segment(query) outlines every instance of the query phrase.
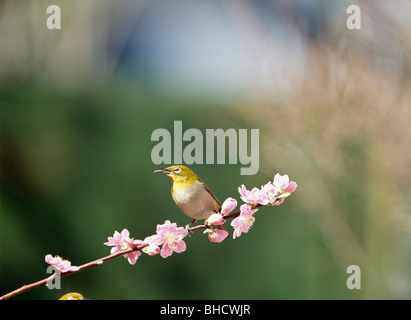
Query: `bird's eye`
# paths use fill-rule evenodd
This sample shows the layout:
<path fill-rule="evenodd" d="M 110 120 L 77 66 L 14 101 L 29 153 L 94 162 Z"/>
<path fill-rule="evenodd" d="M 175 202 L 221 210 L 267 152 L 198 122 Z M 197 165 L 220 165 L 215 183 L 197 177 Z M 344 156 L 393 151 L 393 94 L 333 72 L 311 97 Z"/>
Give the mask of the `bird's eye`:
<path fill-rule="evenodd" d="M 173 170 L 175 174 L 179 174 L 181 172 L 181 168 L 177 168 Z"/>

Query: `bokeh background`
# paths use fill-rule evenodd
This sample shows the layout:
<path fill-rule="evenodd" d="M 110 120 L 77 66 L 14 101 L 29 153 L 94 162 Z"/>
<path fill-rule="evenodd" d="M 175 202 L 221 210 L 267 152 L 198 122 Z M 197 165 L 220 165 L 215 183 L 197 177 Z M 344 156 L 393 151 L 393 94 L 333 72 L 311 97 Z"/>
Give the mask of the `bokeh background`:
<path fill-rule="evenodd" d="M 151 133 L 158 128 L 167 128 L 172 134 L 174 120 L 183 120 L 183 129 L 260 128 L 260 172 L 253 176 L 240 176 L 240 165 L 191 165 L 221 200 L 231 196 L 240 201 L 237 188 L 242 182 L 249 188 L 267 183 L 276 172 L 287 173 L 298 185 L 297 191 L 279 207 L 264 207 L 257 213 L 254 228 L 237 239 L 214 245 L 199 231 L 187 240 L 187 252 L 166 258 L 142 256 L 133 267 L 122 257 L 63 279 L 61 290 L 34 289 L 13 299 L 56 299 L 69 291 L 77 291 L 92 299 L 411 299 L 411 154 L 410 150 L 411 88 L 411 5 L 408 0 L 386 1 L 273 1 L 223 0 L 219 1 L 145 0 L 33 1 L 1 0 L 0 5 L 0 111 L 1 192 L 0 223 L 0 295 L 46 277 L 45 255 L 49 253 L 67 258 L 76 266 L 104 256 L 110 251 L 103 243 L 116 230 L 129 229 L 133 237 L 142 239 L 154 233 L 156 225 L 168 219 L 182 226 L 189 222 L 172 201 L 168 177 L 152 174 L 159 166 L 153 164 Z M 52 4 L 59 5 L 62 13 L 61 30 L 46 29 L 47 7 Z M 346 28 L 347 6 L 357 3 L 361 10 L 361 30 L 350 30 Z M 347 267 L 354 264 L 361 268 L 361 290 L 347 290 Z"/>

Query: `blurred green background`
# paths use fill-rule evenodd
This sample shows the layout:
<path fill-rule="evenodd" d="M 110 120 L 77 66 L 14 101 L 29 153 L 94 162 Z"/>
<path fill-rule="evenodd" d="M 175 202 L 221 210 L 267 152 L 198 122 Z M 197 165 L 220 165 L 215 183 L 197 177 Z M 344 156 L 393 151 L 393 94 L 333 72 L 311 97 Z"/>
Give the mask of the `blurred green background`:
<path fill-rule="evenodd" d="M 298 185 L 297 191 L 279 207 L 264 207 L 257 213 L 254 227 L 240 238 L 215 244 L 199 231 L 186 239 L 187 251 L 165 259 L 143 255 L 134 266 L 119 258 L 63 279 L 61 291 L 37 288 L 13 299 L 56 299 L 69 291 L 77 291 L 91 299 L 411 299 L 411 187 L 410 178 L 411 58 L 410 5 L 408 1 L 225 1 L 79 1 L 54 1 L 62 10 L 61 30 L 49 30 L 46 26 L 48 1 L 4 1 L 0 2 L 0 206 L 0 295 L 47 276 L 44 256 L 49 253 L 67 258 L 76 266 L 109 254 L 109 248 L 103 245 L 114 232 L 127 228 L 134 238 L 141 239 L 154 233 L 156 225 L 168 219 L 182 227 L 190 221 L 171 200 L 169 179 L 152 171 L 160 167 L 153 164 L 151 133 L 158 128 L 167 128 L 172 134 L 174 120 L 183 120 L 183 129 L 260 128 L 259 174 L 252 176 L 240 176 L 240 165 L 191 165 L 221 201 L 230 196 L 240 200 L 237 188 L 244 183 L 249 189 L 272 180 L 275 173 L 288 174 Z M 361 30 L 350 30 L 346 28 L 347 7 L 354 3 L 361 7 Z M 348 265 L 361 267 L 361 290 L 349 290 L 346 285 Z"/>

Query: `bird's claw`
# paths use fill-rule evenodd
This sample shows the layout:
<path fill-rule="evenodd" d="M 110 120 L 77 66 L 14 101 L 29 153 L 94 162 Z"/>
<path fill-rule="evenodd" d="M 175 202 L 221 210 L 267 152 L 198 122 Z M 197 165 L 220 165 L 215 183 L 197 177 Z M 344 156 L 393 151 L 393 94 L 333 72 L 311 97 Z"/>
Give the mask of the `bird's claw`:
<path fill-rule="evenodd" d="M 188 235 L 188 236 L 192 236 L 190 234 L 194 232 L 194 231 L 189 227 L 197 221 L 197 219 L 193 219 L 193 221 L 185 226 L 185 229 Z"/>
<path fill-rule="evenodd" d="M 191 237 L 191 233 L 194 233 L 190 227 L 191 223 L 189 225 L 188 223 L 185 227 L 185 231 L 186 230 L 188 236 Z"/>

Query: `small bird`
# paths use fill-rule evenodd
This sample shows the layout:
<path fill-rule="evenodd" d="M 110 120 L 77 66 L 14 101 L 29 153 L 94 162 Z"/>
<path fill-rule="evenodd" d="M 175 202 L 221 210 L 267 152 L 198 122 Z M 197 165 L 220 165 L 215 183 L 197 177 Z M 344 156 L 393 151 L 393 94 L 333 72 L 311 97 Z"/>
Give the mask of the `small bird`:
<path fill-rule="evenodd" d="M 83 297 L 83 295 L 79 293 L 75 292 L 72 292 L 68 293 L 59 298 L 58 300 L 88 300 L 87 298 Z"/>
<path fill-rule="evenodd" d="M 193 220 L 191 224 L 197 221 L 197 219 L 206 219 L 211 215 L 220 211 L 221 207 L 221 203 L 209 188 L 192 170 L 185 166 L 181 165 L 175 165 L 162 169 L 156 170 L 153 172 L 161 172 L 167 175 L 171 179 L 172 183 L 171 191 L 173 199 L 177 205 L 183 212 L 186 215 Z"/>

